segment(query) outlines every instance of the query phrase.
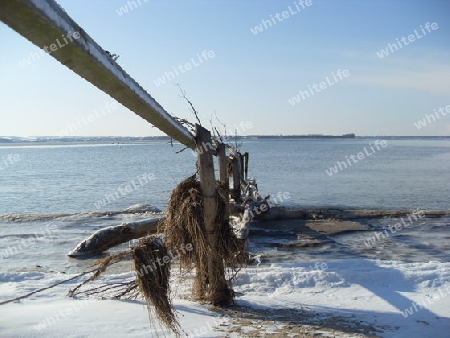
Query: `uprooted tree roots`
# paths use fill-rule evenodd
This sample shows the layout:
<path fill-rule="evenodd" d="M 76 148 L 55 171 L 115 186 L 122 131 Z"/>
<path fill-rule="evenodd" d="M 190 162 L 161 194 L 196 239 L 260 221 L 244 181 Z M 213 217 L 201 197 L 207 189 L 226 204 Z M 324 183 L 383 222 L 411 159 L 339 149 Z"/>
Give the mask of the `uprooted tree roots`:
<path fill-rule="evenodd" d="M 208 257 L 214 249 L 227 266 L 235 270 L 244 259 L 245 255 L 243 242 L 237 239 L 228 221 L 224 219 L 227 205 L 223 187 L 219 183 L 216 196 L 218 209 L 216 215 L 216 223 L 219 224 L 217 246 L 213 249 L 207 239 L 203 215 L 203 198 L 199 182 L 194 175 L 181 182 L 173 191 L 169 201 L 167 216 L 161 228 L 164 233 L 166 245 L 171 248 L 178 248 L 187 244 L 192 244 L 193 250 L 180 257 L 180 268 L 187 270 L 196 270 L 196 277 L 193 289 L 193 295 L 198 300 L 213 302 L 217 305 L 229 303 L 233 300 L 233 292 L 231 286 L 231 279 L 220 290 L 216 290 L 217 284 L 213 281 L 208 280 L 216 274 L 208 272 Z"/>
<path fill-rule="evenodd" d="M 217 183 L 217 214 L 216 223 L 219 224 L 218 237 L 214 248 L 207 240 L 203 215 L 203 197 L 199 182 L 194 174 L 180 183 L 173 191 L 169 201 L 167 216 L 158 232 L 164 233 L 164 243 L 159 236 L 148 236 L 140 240 L 138 244 L 131 249 L 105 258 L 97 262 L 97 269 L 91 277 L 69 292 L 72 297 L 78 294 L 91 295 L 97 294 L 106 295 L 115 298 L 136 298 L 140 295 L 146 300 L 149 313 L 150 321 L 154 317 L 172 331 L 179 335 L 181 329 L 173 310 L 170 295 L 170 266 L 171 260 L 167 259 L 171 250 L 177 252 L 181 248 L 191 248 L 178 254 L 181 269 L 189 272 L 195 270 L 196 276 L 194 281 L 192 293 L 195 299 L 214 303 L 216 305 L 224 305 L 232 302 L 234 294 L 231 286 L 231 282 L 237 272 L 246 259 L 246 255 L 243 242 L 236 237 L 231 226 L 226 218 L 227 198 L 224 187 Z M 131 258 L 134 262 L 135 279 L 115 284 L 102 285 L 80 292 L 82 286 L 100 276 L 112 264 Z M 208 257 L 214 251 L 223 262 L 231 274 L 224 285 L 217 286 L 215 266 L 208 267 Z"/>
<path fill-rule="evenodd" d="M 138 245 L 133 248 L 134 271 L 141 271 L 136 274 L 136 282 L 142 295 L 143 295 L 146 301 L 150 320 L 154 311 L 156 318 L 174 332 L 178 333 L 180 327 L 172 308 L 172 304 L 170 296 L 169 277 L 170 279 L 170 262 L 161 265 L 159 262 L 164 262 L 164 256 L 169 258 L 167 248 L 158 237 L 151 240 L 143 239 L 139 241 Z"/>

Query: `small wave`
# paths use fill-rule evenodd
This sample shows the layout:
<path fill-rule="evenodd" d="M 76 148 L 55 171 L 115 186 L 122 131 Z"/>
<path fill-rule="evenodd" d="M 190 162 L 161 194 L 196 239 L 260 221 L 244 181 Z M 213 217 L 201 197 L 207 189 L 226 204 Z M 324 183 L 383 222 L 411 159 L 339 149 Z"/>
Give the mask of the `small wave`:
<path fill-rule="evenodd" d="M 95 218 L 111 216 L 123 214 L 141 214 L 148 213 L 159 214 L 163 212 L 157 207 L 146 204 L 136 204 L 124 209 L 119 210 L 99 211 L 86 212 L 68 213 L 42 214 L 14 214 L 0 215 L 0 222 L 23 222 L 46 221 L 54 220 L 59 218 L 70 217 L 74 217 L 79 218 L 84 217 Z"/>
<path fill-rule="evenodd" d="M 13 234 L 1 235 L 0 238 L 11 238 L 26 239 L 30 238 L 39 239 L 43 239 L 47 237 L 50 237 L 46 234 L 42 235 L 43 234 L 33 233 L 22 233 L 18 234 L 14 233 Z M 47 235 L 48 236 L 43 236 L 46 235 Z"/>

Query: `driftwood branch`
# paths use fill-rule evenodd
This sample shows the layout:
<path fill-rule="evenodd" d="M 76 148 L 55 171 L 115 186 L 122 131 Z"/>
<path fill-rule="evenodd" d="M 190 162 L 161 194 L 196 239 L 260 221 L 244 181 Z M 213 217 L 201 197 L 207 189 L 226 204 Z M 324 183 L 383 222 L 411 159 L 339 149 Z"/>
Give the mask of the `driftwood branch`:
<path fill-rule="evenodd" d="M 99 230 L 86 239 L 79 243 L 73 250 L 69 252 L 68 256 L 74 257 L 99 254 L 115 246 L 129 241 L 135 239 L 143 237 L 149 234 L 157 233 L 158 224 L 164 218 L 153 218 L 134 222 L 124 223 L 116 226 L 112 226 Z"/>

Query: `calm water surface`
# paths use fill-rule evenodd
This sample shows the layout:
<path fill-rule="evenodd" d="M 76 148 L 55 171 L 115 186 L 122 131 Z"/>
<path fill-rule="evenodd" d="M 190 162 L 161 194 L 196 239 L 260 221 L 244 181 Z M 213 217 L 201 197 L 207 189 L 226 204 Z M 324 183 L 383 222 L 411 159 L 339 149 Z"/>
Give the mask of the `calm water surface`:
<path fill-rule="evenodd" d="M 416 209 L 448 209 L 450 198 L 450 140 L 429 140 L 425 139 L 399 140 L 387 139 L 388 146 L 373 153 L 368 144 L 374 144 L 374 138 L 358 138 L 337 140 L 248 140 L 243 142 L 241 150 L 250 152 L 250 175 L 256 176 L 260 193 L 269 193 L 274 197 L 280 192 L 287 192 L 291 198 L 280 201 L 287 205 L 304 206 L 334 206 L 367 208 Z M 115 210 L 139 203 L 149 204 L 164 209 L 170 192 L 181 179 L 195 172 L 195 158 L 190 150 L 175 154 L 181 145 L 173 147 L 163 142 L 151 142 L 144 144 L 130 144 L 0 147 L 0 159 L 12 154 L 20 154 L 20 160 L 0 171 L 0 214 L 22 213 L 66 213 L 98 210 L 96 203 L 107 195 L 117 193 L 121 198 L 109 199 L 107 205 L 99 209 Z M 351 156 L 362 152 L 364 147 L 372 154 L 331 176 L 325 171 L 336 165 L 337 161 L 344 162 Z M 150 174 L 155 178 L 148 183 L 136 185 L 140 177 Z M 134 183 L 133 189 L 125 194 L 119 191 Z"/>
<path fill-rule="evenodd" d="M 69 259 L 66 255 L 76 244 L 100 228 L 148 217 L 141 213 L 120 213 L 115 212 L 141 203 L 136 211 L 146 210 L 150 205 L 165 210 L 170 192 L 181 180 L 195 172 L 195 157 L 189 150 L 176 154 L 182 147 L 178 144 L 173 147 L 163 142 L 149 142 L 140 144 L 116 144 L 17 146 L 0 146 L 0 160 L 4 161 L 10 155 L 20 155 L 20 159 L 0 170 L 0 250 L 2 271 L 14 270 L 19 271 L 35 270 L 72 272 L 79 271 L 92 262 Z M 268 193 L 286 206 L 323 206 L 386 209 L 449 209 L 450 139 L 387 139 L 388 146 L 330 176 L 326 170 L 367 148 L 371 153 L 370 144 L 374 144 L 375 137 L 337 140 L 244 140 L 240 150 L 250 152 L 250 175 L 256 176 L 260 193 Z M 425 220 L 415 228 L 406 230 L 371 248 L 366 248 L 364 240 L 374 232 L 357 232 L 331 236 L 326 244 L 316 248 L 283 248 L 283 244 L 294 242 L 303 236 L 300 230 L 302 221 L 280 221 L 255 228 L 251 248 L 255 254 L 260 254 L 264 262 L 303 261 L 337 259 L 359 257 L 413 261 L 450 261 L 449 237 L 450 219 L 446 218 Z M 395 219 L 372 220 L 368 226 L 380 230 Z M 39 238 L 33 245 L 25 246 L 23 239 Z M 48 226 L 56 227 L 52 233 L 46 230 Z M 290 197 L 279 200 L 278 193 Z M 153 178 L 144 182 L 143 175 Z"/>

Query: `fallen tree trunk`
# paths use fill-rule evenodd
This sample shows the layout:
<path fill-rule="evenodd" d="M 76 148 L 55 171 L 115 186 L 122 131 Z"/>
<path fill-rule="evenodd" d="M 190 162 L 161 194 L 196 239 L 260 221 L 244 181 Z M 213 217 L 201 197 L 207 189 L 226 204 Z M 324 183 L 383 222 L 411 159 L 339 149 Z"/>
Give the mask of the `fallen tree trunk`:
<path fill-rule="evenodd" d="M 127 242 L 131 240 L 140 238 L 157 232 L 159 222 L 163 220 L 163 218 L 153 218 L 134 222 L 119 224 L 121 225 L 112 226 L 101 229 L 97 231 L 88 238 L 79 243 L 74 249 L 69 252 L 68 257 L 75 257 L 99 254 L 117 245 Z"/>

